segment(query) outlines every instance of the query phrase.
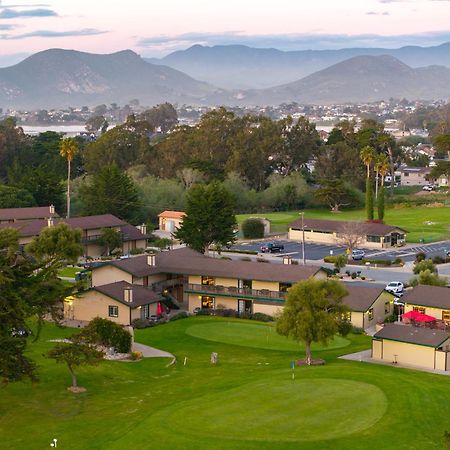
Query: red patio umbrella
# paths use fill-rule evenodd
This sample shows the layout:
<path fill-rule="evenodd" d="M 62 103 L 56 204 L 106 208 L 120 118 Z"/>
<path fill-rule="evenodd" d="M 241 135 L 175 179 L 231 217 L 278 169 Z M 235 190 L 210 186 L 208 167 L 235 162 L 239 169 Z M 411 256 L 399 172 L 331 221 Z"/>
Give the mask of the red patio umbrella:
<path fill-rule="evenodd" d="M 163 310 L 160 302 L 158 302 L 156 311 L 156 315 L 158 316 L 162 315 Z"/>
<path fill-rule="evenodd" d="M 401 315 L 401 318 L 411 319 L 416 320 L 416 317 L 422 315 L 420 312 L 416 311 L 410 311 Z"/>
<path fill-rule="evenodd" d="M 432 322 L 437 320 L 435 317 L 420 313 L 414 318 L 415 321 L 424 322 Z"/>

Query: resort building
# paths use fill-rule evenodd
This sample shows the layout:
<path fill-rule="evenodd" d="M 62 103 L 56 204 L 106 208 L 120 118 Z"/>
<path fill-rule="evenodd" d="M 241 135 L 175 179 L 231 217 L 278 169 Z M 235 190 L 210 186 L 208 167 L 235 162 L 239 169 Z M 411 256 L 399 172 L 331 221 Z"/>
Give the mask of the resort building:
<path fill-rule="evenodd" d="M 401 186 L 423 186 L 429 184 L 428 177 L 432 169 L 428 167 L 404 167 L 400 169 L 401 175 Z"/>
<path fill-rule="evenodd" d="M 164 300 L 161 295 L 151 290 L 138 285 L 134 285 L 123 281 L 119 281 L 101 286 L 97 286 L 90 289 L 77 295 L 66 298 L 64 302 L 64 318 L 67 320 L 90 321 L 96 317 L 106 318 L 121 325 L 131 325 L 134 319 L 147 319 L 152 315 L 157 314 L 160 303 Z"/>
<path fill-rule="evenodd" d="M 393 323 L 391 324 L 385 324 L 384 327 L 373 336 L 372 345 L 372 359 L 385 362 L 404 365 L 433 370 L 439 370 L 446 371 L 450 370 L 450 336 L 447 331 Z"/>
<path fill-rule="evenodd" d="M 54 205 L 49 205 L 51 206 L 37 207 L 11 208 L 0 209 L 0 224 L 8 224 L 24 221 L 39 220 L 45 220 L 51 218 L 56 218 L 60 216 L 55 212 Z"/>
<path fill-rule="evenodd" d="M 158 215 L 159 221 L 159 231 L 165 231 L 171 233 L 177 230 L 181 225 L 186 214 L 185 212 L 178 211 L 174 211 L 166 210 Z"/>
<path fill-rule="evenodd" d="M 32 220 L 23 220 L 10 223 L 5 223 L 0 225 L 0 229 L 5 228 L 13 228 L 18 230 L 19 234 L 19 244 L 23 246 L 29 243 L 35 237 L 39 235 L 44 228 L 53 226 L 60 223 L 65 223 L 73 229 L 80 229 L 82 232 L 82 240 L 84 251 L 84 257 L 98 258 L 106 254 L 107 249 L 99 243 L 102 233 L 102 229 L 109 228 L 116 230 L 120 235 L 122 243 L 119 249 L 123 255 L 128 254 L 134 249 L 145 249 L 147 244 L 147 240 L 150 236 L 146 234 L 146 229 L 145 225 L 136 227 L 110 214 L 78 217 L 68 219 L 52 218 Z"/>
<path fill-rule="evenodd" d="M 377 223 L 373 223 L 312 219 L 298 219 L 289 225 L 288 239 L 300 241 L 304 238 L 306 242 L 324 243 L 331 244 L 344 244 L 346 235 L 359 236 L 361 241 L 360 246 L 368 248 L 385 248 L 404 245 L 406 241 L 406 231 L 398 227 Z"/>

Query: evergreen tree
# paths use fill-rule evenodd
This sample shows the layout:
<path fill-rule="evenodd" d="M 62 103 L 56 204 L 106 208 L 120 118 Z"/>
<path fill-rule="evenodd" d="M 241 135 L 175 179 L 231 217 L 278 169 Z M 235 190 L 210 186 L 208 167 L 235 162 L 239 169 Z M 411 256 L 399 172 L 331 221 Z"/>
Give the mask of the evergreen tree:
<path fill-rule="evenodd" d="M 234 232 L 236 225 L 236 220 L 234 214 L 234 199 L 224 187 L 217 183 L 212 183 L 208 185 L 199 184 L 193 186 L 187 195 L 187 202 L 186 215 L 183 220 L 181 227 L 176 231 L 175 236 L 190 247 L 199 252 L 206 252 L 209 246 L 214 243 L 222 246 L 227 247 L 235 240 L 235 236 Z"/>
<path fill-rule="evenodd" d="M 384 220 L 385 206 L 385 190 L 383 184 L 380 188 L 378 197 L 377 201 L 378 213 L 378 218 L 381 222 L 382 221 Z"/>
<path fill-rule="evenodd" d="M 366 210 L 367 220 L 373 220 L 374 216 L 373 212 L 374 204 L 373 197 L 373 193 L 371 179 L 367 177 L 366 182 Z"/>

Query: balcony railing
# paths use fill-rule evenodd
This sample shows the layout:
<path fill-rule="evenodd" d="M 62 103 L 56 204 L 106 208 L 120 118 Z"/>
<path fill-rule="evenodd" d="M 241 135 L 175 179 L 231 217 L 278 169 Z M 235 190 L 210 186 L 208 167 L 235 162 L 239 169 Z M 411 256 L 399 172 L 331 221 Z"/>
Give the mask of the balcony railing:
<path fill-rule="evenodd" d="M 82 237 L 82 243 L 86 244 L 90 243 L 94 243 L 98 241 L 102 236 L 103 235 L 100 234 L 96 235 L 86 236 Z M 122 233 L 119 234 L 121 240 L 123 241 L 124 237 L 124 234 Z"/>
<path fill-rule="evenodd" d="M 229 287 L 217 285 L 210 285 L 192 284 L 190 283 L 185 285 L 185 291 L 216 296 L 227 296 L 243 298 L 253 298 L 277 301 L 281 302 L 285 300 L 286 292 L 274 291 L 263 289 L 253 289 L 247 288 Z"/>
<path fill-rule="evenodd" d="M 150 287 L 153 291 L 158 292 L 165 291 L 163 290 L 168 289 L 176 287 L 181 285 L 185 286 L 187 283 L 187 277 L 183 277 L 181 278 L 177 278 L 165 280 L 158 282 L 152 283 Z"/>

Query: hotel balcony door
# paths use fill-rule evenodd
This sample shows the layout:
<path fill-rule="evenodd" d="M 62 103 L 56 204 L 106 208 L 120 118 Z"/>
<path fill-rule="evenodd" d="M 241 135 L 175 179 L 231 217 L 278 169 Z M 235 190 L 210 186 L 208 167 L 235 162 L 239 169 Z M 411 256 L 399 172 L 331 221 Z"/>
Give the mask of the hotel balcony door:
<path fill-rule="evenodd" d="M 252 313 L 252 301 L 250 300 L 238 299 L 238 311 L 240 314 L 247 313 Z"/>

